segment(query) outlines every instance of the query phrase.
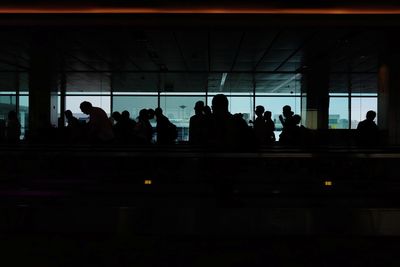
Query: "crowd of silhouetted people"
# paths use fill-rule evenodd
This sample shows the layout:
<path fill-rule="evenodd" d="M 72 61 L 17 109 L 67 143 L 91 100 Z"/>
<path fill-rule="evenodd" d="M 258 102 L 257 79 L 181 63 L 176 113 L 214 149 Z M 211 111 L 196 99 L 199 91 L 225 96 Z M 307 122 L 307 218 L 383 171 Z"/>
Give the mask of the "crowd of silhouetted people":
<path fill-rule="evenodd" d="M 270 146 L 278 143 L 284 146 L 306 146 L 313 143 L 313 132 L 301 124 L 301 116 L 294 113 L 288 105 L 282 107 L 282 114 L 278 117 L 283 128 L 277 141 L 275 135 L 275 125 L 271 111 L 266 111 L 264 107 L 260 105 L 255 107 L 255 120 L 249 122 L 252 126 L 248 124 L 241 113 L 231 114 L 228 109 L 229 105 L 228 98 L 222 94 L 213 96 L 211 108 L 202 101 L 197 101 L 194 107 L 195 114 L 189 120 L 189 144 L 197 146 L 222 147 L 245 147 Z M 141 109 L 136 120 L 131 118 L 129 111 L 113 112 L 110 119 L 106 112 L 99 107 L 95 107 L 89 102 L 85 101 L 80 104 L 81 111 L 89 117 L 87 122 L 74 117 L 70 110 L 64 111 L 67 127 L 61 127 L 63 141 L 69 143 L 121 144 L 146 145 L 154 143 L 162 145 L 171 145 L 177 142 L 178 128 L 163 113 L 162 108 L 150 109 Z M 373 111 L 368 111 L 366 119 L 358 124 L 357 131 L 357 145 L 377 145 L 379 136 L 379 130 L 374 120 L 377 114 Z M 5 140 L 9 143 L 18 143 L 21 133 L 21 128 L 16 111 L 10 111 L 6 123 L 0 124 L 0 140 Z M 156 119 L 156 125 L 154 128 L 150 121 Z"/>
<path fill-rule="evenodd" d="M 9 111 L 7 116 L 7 120 L 0 120 L 0 141 L 4 141 L 11 144 L 15 144 L 19 142 L 21 134 L 21 126 L 16 112 L 14 111 Z"/>

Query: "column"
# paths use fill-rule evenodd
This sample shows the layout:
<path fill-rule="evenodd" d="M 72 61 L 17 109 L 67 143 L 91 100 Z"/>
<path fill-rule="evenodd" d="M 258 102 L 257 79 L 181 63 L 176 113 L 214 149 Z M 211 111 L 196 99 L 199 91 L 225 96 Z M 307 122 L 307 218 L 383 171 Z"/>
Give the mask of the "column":
<path fill-rule="evenodd" d="M 34 136 L 51 126 L 51 119 L 54 120 L 57 113 L 57 102 L 54 97 L 54 92 L 57 93 L 57 69 L 55 49 L 52 39 L 49 32 L 44 31 L 42 32 L 37 32 L 33 34 L 30 46 L 30 61 L 29 84 L 29 130 L 31 135 Z"/>
<path fill-rule="evenodd" d="M 400 52 L 398 49 L 400 44 L 400 40 L 397 40 L 395 33 L 387 32 L 383 42 L 382 49 L 378 71 L 378 125 L 382 133 L 381 136 L 382 141 L 390 145 L 400 145 L 400 63 Z"/>
<path fill-rule="evenodd" d="M 302 71 L 302 111 L 303 123 L 305 123 L 307 128 L 314 129 L 328 129 L 329 115 L 329 61 L 326 59 L 318 59 L 305 65 Z"/>

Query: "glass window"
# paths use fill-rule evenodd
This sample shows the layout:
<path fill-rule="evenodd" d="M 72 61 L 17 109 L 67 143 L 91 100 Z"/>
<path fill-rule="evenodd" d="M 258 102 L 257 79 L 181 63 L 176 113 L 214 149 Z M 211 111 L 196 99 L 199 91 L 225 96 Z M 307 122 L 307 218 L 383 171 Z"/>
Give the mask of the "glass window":
<path fill-rule="evenodd" d="M 348 98 L 346 97 L 330 97 L 329 108 L 329 128 L 332 129 L 348 129 L 349 127 L 349 119 L 348 108 Z"/>
<path fill-rule="evenodd" d="M 21 137 L 22 139 L 25 135 L 26 130 L 28 129 L 29 115 L 29 96 L 27 95 L 21 95 L 23 96 L 19 96 L 19 118 L 21 125 Z"/>
<path fill-rule="evenodd" d="M 370 110 L 377 112 L 377 98 L 375 97 L 352 97 L 351 102 L 351 129 L 356 129 L 359 122 L 365 119 L 366 115 L 366 113 Z M 377 122 L 377 118 L 376 116 L 375 122 Z"/>
<path fill-rule="evenodd" d="M 228 94 L 230 95 L 227 95 L 229 103 L 229 107 L 228 108 L 231 114 L 239 113 L 243 113 L 243 118 L 247 121 L 252 120 L 253 112 L 253 97 L 251 93 L 247 96 L 243 96 L 243 93 L 239 96 L 232 94 Z M 212 102 L 213 96 L 209 96 L 208 99 L 208 104 L 211 108 Z"/>
<path fill-rule="evenodd" d="M 110 101 L 111 97 L 109 96 L 68 96 L 67 94 L 66 99 L 66 110 L 71 110 L 74 115 L 75 116 L 79 119 L 84 119 L 88 117 L 88 116 L 82 113 L 80 109 L 80 103 L 84 101 L 88 101 L 89 102 L 94 106 L 102 108 L 109 116 L 110 112 Z"/>
<path fill-rule="evenodd" d="M 8 115 L 9 111 L 16 110 L 16 96 L 14 95 L 0 95 L 0 120 L 6 120 Z"/>
<path fill-rule="evenodd" d="M 110 77 L 104 74 L 100 73 L 74 73 L 72 74 L 68 74 L 66 78 L 67 83 L 66 86 L 66 93 L 79 94 L 79 93 L 87 95 L 92 94 L 110 94 Z"/>
<path fill-rule="evenodd" d="M 113 111 L 116 111 L 121 112 L 125 110 L 129 111 L 132 118 L 136 120 L 138 116 L 141 109 L 148 109 L 150 108 L 155 109 L 157 106 L 157 97 L 156 95 L 152 96 L 126 96 L 128 95 L 120 96 L 115 96 L 114 94 L 113 99 Z"/>
<path fill-rule="evenodd" d="M 176 125 L 178 129 L 178 140 L 188 141 L 189 131 L 189 123 L 190 117 L 194 115 L 194 106 L 197 101 L 205 101 L 205 96 L 169 96 L 161 95 L 160 100 L 160 106 L 163 110 L 164 115 L 168 117 L 172 123 Z"/>
<path fill-rule="evenodd" d="M 156 73 L 113 73 L 111 77 L 112 83 L 112 87 L 114 92 L 158 92 L 159 81 L 162 77 Z"/>
<path fill-rule="evenodd" d="M 271 111 L 272 113 L 272 119 L 274 120 L 275 124 L 276 130 L 280 132 L 282 128 L 282 126 L 279 120 L 279 115 L 283 114 L 282 113 L 282 107 L 286 105 L 292 106 L 291 107 L 293 112 L 300 115 L 301 110 L 300 109 L 300 104 L 301 98 L 299 97 L 256 97 L 256 106 L 260 105 L 264 106 L 265 110 L 267 111 Z"/>
<path fill-rule="evenodd" d="M 228 97 L 229 103 L 229 111 L 233 114 L 238 113 L 242 113 L 244 118 L 247 122 L 252 119 L 254 107 L 253 106 L 253 78 L 251 74 L 239 73 L 215 73 L 209 75 L 208 81 L 209 95 L 208 100 L 208 104 L 211 108 L 212 99 L 214 95 L 219 94 L 224 94 Z"/>

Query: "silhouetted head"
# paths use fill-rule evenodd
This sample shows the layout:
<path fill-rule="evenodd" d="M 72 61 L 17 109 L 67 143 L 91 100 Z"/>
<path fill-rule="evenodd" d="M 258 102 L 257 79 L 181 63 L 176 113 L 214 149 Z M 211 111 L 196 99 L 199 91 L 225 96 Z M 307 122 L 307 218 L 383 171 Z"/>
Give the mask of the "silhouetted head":
<path fill-rule="evenodd" d="M 149 118 L 149 114 L 147 109 L 141 109 L 139 112 L 139 120 L 148 120 Z"/>
<path fill-rule="evenodd" d="M 265 110 L 263 106 L 259 105 L 257 107 L 256 105 L 255 114 L 259 117 L 261 117 L 263 114 Z"/>
<path fill-rule="evenodd" d="M 285 118 L 287 118 L 293 116 L 294 113 L 291 111 L 291 107 L 289 105 L 285 105 L 282 109 L 282 113 Z"/>
<path fill-rule="evenodd" d="M 267 111 L 265 112 L 264 113 L 264 119 L 271 119 L 272 118 L 272 114 L 271 111 Z"/>
<path fill-rule="evenodd" d="M 162 116 L 163 112 L 161 108 L 159 107 L 157 107 L 154 112 L 156 117 Z"/>
<path fill-rule="evenodd" d="M 241 113 L 236 113 L 232 116 L 236 119 L 243 119 L 243 114 Z"/>
<path fill-rule="evenodd" d="M 121 113 L 121 119 L 128 120 L 130 118 L 130 114 L 129 111 L 125 110 Z"/>
<path fill-rule="evenodd" d="M 366 119 L 372 121 L 376 118 L 376 112 L 371 110 L 367 112 L 366 115 Z"/>
<path fill-rule="evenodd" d="M 116 112 L 113 112 L 111 116 L 116 122 L 120 121 L 121 117 L 121 114 L 119 112 L 115 111 Z"/>
<path fill-rule="evenodd" d="M 207 116 L 211 115 L 211 108 L 207 105 L 206 105 L 203 110 L 204 110 L 204 114 Z"/>
<path fill-rule="evenodd" d="M 212 110 L 215 115 L 225 114 L 229 112 L 228 110 L 229 102 L 227 98 L 224 94 L 218 94 L 214 96 L 212 100 Z"/>
<path fill-rule="evenodd" d="M 88 113 L 89 115 L 93 107 L 91 103 L 86 101 L 85 101 L 80 104 L 80 108 L 83 113 L 88 115 Z"/>
<path fill-rule="evenodd" d="M 17 115 L 16 111 L 12 111 L 14 110 L 10 111 L 9 111 L 8 115 L 8 119 L 11 120 L 16 120 L 17 119 Z"/>
<path fill-rule="evenodd" d="M 148 109 L 147 111 L 148 115 L 148 119 L 154 119 L 155 113 L 156 112 L 152 109 Z"/>
<path fill-rule="evenodd" d="M 195 105 L 194 109 L 196 114 L 201 114 L 204 110 L 204 102 L 202 101 L 197 101 L 195 104 Z"/>
<path fill-rule="evenodd" d="M 301 116 L 297 114 L 293 116 L 293 120 L 296 125 L 300 124 L 301 120 Z"/>
<path fill-rule="evenodd" d="M 65 116 L 68 120 L 72 118 L 73 116 L 72 111 L 70 110 L 66 110 L 64 113 Z"/>

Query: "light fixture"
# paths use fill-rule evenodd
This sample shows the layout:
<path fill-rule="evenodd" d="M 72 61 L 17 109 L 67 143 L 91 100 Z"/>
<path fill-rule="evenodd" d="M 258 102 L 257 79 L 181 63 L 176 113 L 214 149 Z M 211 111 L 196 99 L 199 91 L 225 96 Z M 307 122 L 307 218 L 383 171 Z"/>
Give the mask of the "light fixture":
<path fill-rule="evenodd" d="M 220 91 L 222 91 L 227 77 L 228 73 L 224 73 L 226 72 L 222 73 L 222 75 L 220 85 Z"/>

